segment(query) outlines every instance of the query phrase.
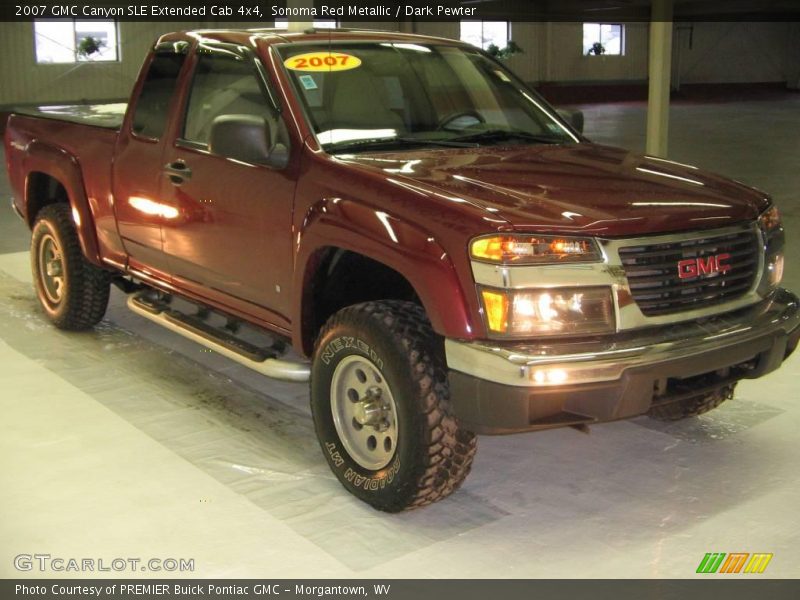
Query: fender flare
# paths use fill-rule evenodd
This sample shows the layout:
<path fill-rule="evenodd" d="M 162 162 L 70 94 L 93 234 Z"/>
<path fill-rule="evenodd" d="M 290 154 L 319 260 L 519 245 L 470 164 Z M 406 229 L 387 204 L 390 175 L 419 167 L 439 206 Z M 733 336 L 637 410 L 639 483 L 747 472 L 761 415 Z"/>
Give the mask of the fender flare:
<path fill-rule="evenodd" d="M 25 196 L 24 205 L 25 219 L 31 229 L 35 215 L 31 214 L 29 208 L 32 200 L 28 197 L 30 190 L 30 178 L 33 173 L 41 173 L 54 179 L 64 187 L 72 212 L 82 252 L 86 259 L 98 266 L 102 266 L 94 220 L 85 189 L 81 168 L 77 159 L 64 149 L 35 139 L 28 145 L 22 164 L 25 173 L 24 192 Z"/>
<path fill-rule="evenodd" d="M 331 249 L 340 249 L 360 254 L 396 271 L 410 283 L 425 309 L 434 331 L 443 336 L 466 338 L 475 337 L 475 326 L 469 304 L 465 296 L 454 261 L 434 237 L 419 226 L 375 210 L 358 202 L 336 198 L 336 202 L 329 200 L 323 200 L 313 205 L 306 215 L 295 239 L 295 251 L 293 289 L 298 290 L 298 295 L 293 303 L 293 344 L 309 356 L 313 350 L 310 286 L 322 266 L 322 259 Z M 358 228 L 358 234 L 354 235 L 354 228 Z"/>

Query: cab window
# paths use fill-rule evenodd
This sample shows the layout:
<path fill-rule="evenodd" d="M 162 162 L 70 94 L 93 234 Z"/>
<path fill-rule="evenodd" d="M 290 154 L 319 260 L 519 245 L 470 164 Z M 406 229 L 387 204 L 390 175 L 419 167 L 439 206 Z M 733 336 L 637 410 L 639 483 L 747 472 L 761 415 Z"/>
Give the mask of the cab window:
<path fill-rule="evenodd" d="M 274 146 L 285 134 L 282 121 L 268 101 L 260 76 L 251 59 L 236 56 L 228 52 L 205 52 L 199 55 L 190 90 L 182 136 L 183 140 L 207 147 L 209 142 L 212 124 L 217 117 L 224 115 L 246 115 L 264 118 L 268 123 L 271 137 L 270 146 Z"/>
<path fill-rule="evenodd" d="M 137 100 L 132 122 L 132 129 L 134 134 L 144 137 L 158 139 L 163 135 L 167 122 L 169 105 L 174 93 L 178 77 L 187 55 L 173 52 L 160 52 L 155 54 L 148 69 L 141 91 Z"/>

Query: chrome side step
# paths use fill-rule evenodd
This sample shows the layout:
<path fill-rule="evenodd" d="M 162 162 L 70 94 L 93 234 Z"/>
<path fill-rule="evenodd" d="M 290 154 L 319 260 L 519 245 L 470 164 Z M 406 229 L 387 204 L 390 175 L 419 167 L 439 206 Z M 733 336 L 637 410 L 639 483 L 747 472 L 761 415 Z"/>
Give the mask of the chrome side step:
<path fill-rule="evenodd" d="M 268 377 L 279 380 L 295 382 L 307 382 L 310 378 L 310 363 L 300 360 L 296 361 L 284 360 L 279 357 L 286 352 L 285 344 L 278 342 L 266 347 L 247 342 L 234 335 L 235 327 L 224 330 L 210 325 L 206 320 L 211 311 L 199 307 L 197 315 L 192 315 L 172 309 L 167 302 L 162 302 L 152 297 L 152 293 L 145 292 L 128 296 L 127 306 L 133 312 L 153 322 L 179 334 Z"/>

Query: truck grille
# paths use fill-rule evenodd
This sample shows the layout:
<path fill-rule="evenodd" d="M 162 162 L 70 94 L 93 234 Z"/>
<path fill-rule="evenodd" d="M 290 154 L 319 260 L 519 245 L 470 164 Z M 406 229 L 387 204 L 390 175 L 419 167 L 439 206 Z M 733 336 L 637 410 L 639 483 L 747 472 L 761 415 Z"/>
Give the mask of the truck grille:
<path fill-rule="evenodd" d="M 629 246 L 618 249 L 633 297 L 644 316 L 658 316 L 705 308 L 734 300 L 745 294 L 753 286 L 758 267 L 758 240 L 754 231 L 743 231 L 724 235 L 684 241 L 646 245 Z M 729 254 L 724 263 L 731 267 L 723 272 L 702 273 L 695 277 L 680 278 L 678 262 L 700 258 L 705 265 L 711 259 L 722 254 Z"/>

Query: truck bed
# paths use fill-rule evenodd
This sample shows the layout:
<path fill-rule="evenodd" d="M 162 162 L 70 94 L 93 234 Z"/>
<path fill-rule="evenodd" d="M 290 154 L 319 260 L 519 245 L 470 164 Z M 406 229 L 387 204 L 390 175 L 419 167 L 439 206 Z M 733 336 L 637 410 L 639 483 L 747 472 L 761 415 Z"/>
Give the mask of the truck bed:
<path fill-rule="evenodd" d="M 127 103 L 121 102 L 113 103 L 53 105 L 14 108 L 12 112 L 16 114 L 63 121 L 96 127 L 117 130 L 121 128 L 127 107 Z"/>
<path fill-rule="evenodd" d="M 111 184 L 111 160 L 122 123 L 125 104 L 51 106 L 12 112 L 5 131 L 6 158 L 15 205 L 19 213 L 27 216 L 24 198 L 29 172 L 40 173 L 60 178 L 67 185 L 72 184 L 91 206 L 91 211 L 102 256 L 115 257 L 122 255 L 122 248 L 114 220 Z"/>

